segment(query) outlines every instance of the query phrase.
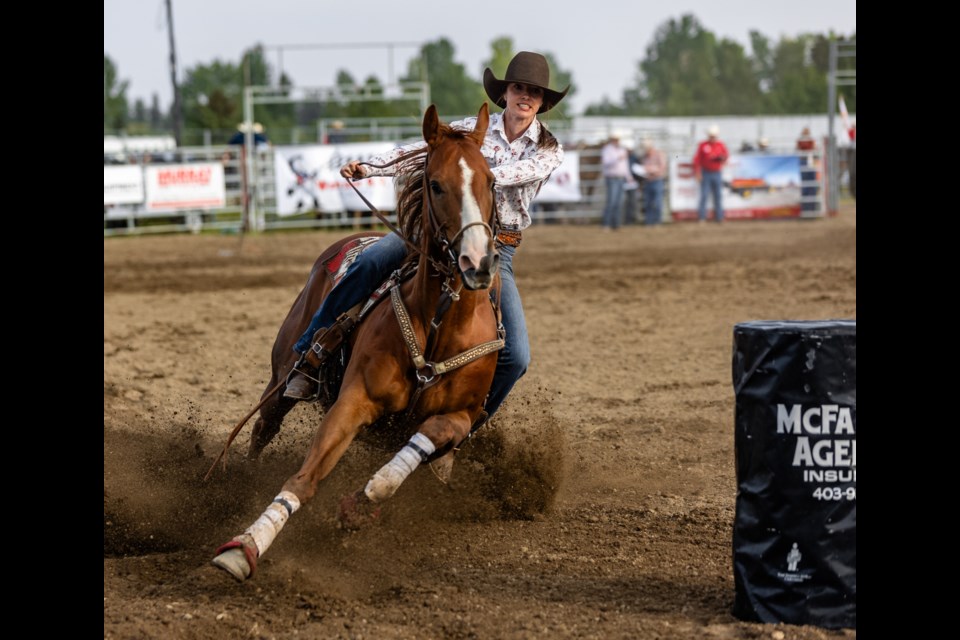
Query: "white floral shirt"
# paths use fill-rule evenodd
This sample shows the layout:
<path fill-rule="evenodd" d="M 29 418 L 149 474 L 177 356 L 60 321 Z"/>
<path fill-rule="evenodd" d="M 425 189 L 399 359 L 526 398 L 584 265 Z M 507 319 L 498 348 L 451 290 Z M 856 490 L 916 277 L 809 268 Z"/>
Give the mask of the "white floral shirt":
<path fill-rule="evenodd" d="M 525 133 L 511 143 L 507 139 L 504 128 L 502 113 L 492 114 L 481 151 L 488 162 L 495 179 L 496 198 L 501 228 L 508 230 L 523 230 L 532 223 L 529 211 L 530 204 L 550 175 L 562 162 L 564 153 L 561 144 L 551 150 L 537 147 L 542 126 L 538 120 L 534 121 Z M 371 164 L 386 164 L 413 150 L 422 148 L 427 144 L 422 141 L 395 149 L 381 156 L 368 159 Z M 381 169 L 368 166 L 363 167 L 369 176 L 395 176 L 403 163 Z M 451 123 L 452 128 L 472 130 L 476 122 L 475 116 Z"/>

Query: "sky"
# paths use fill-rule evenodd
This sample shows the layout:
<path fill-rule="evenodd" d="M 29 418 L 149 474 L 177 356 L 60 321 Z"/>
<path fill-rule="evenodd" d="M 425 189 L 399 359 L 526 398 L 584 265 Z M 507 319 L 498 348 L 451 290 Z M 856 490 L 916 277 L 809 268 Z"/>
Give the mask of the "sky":
<path fill-rule="evenodd" d="M 557 0 L 541 3 L 505 1 L 482 5 L 440 0 L 341 2 L 294 0 L 171 0 L 179 78 L 190 68 L 216 59 L 239 64 L 243 50 L 262 43 L 267 49 L 267 59 L 276 72 L 280 64 L 297 86 L 328 87 L 334 84 L 337 71 L 345 68 L 359 82 L 374 74 L 384 83 L 402 76 L 421 45 L 445 37 L 455 45 L 455 59 L 479 80 L 493 40 L 511 36 L 515 50 L 551 52 L 562 69 L 572 71 L 578 94 L 565 100 L 564 111 L 572 116 L 605 97 L 617 104 L 625 88 L 635 85 L 638 66 L 660 25 L 688 13 L 695 15 L 703 27 L 719 37 L 738 41 L 749 51 L 749 31 L 756 30 L 773 40 L 802 33 L 834 33 L 849 35 L 856 31 L 856 0 L 679 0 L 675 2 L 606 0 Z M 172 100 L 165 0 L 104 0 L 104 52 L 116 64 L 120 80 L 129 80 L 128 101 L 142 98 L 149 105 L 155 92 L 165 108 Z M 276 47 L 292 45 L 352 45 L 322 49 L 284 50 L 281 60 Z"/>

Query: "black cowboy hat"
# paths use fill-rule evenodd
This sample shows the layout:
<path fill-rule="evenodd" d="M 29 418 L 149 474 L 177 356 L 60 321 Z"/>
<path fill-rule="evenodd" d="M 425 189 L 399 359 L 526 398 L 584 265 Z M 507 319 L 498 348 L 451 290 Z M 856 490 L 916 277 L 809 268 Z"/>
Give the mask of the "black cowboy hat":
<path fill-rule="evenodd" d="M 544 92 L 543 102 L 537 113 L 546 112 L 563 99 L 569 90 L 569 86 L 560 92 L 548 88 L 549 82 L 549 66 L 545 57 L 540 54 L 529 52 L 518 52 L 509 64 L 503 80 L 497 79 L 489 67 L 485 69 L 483 79 L 484 88 L 489 98 L 501 108 L 505 108 L 506 104 L 503 97 L 509 83 L 516 82 L 534 86 L 541 88 Z"/>

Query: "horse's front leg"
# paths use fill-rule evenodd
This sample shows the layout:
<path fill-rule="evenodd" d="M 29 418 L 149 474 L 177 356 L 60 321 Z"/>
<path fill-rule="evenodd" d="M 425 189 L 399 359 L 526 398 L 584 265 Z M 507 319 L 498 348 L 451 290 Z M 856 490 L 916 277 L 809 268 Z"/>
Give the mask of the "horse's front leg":
<path fill-rule="evenodd" d="M 292 514 L 315 495 L 318 483 L 331 472 L 361 428 L 373 422 L 379 415 L 380 409 L 368 396 L 361 385 L 356 385 L 351 389 L 346 389 L 321 422 L 308 454 L 299 471 L 287 480 L 279 494 L 261 515 L 245 532 L 219 548 L 212 563 L 242 581 L 252 576 L 255 571 L 257 559 L 265 553 Z"/>
<path fill-rule="evenodd" d="M 425 421 L 404 447 L 385 465 L 375 473 L 362 490 L 344 497 L 341 502 L 339 516 L 341 523 L 348 528 L 357 528 L 377 517 L 379 510 L 378 505 L 393 495 L 410 474 L 421 464 L 438 455 L 443 455 L 468 436 L 471 424 L 469 415 L 465 410 L 431 417 Z"/>

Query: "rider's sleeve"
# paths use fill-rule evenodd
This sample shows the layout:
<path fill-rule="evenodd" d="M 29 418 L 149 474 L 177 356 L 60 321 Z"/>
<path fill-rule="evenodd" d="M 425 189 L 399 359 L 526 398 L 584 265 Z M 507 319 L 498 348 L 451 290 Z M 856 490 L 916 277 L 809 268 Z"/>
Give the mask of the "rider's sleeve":
<path fill-rule="evenodd" d="M 420 141 L 411 144 L 398 147 L 382 155 L 369 158 L 366 162 L 370 164 L 365 166 L 367 173 L 367 177 L 376 176 L 393 176 L 407 172 L 410 168 L 410 163 L 406 160 L 398 162 L 394 164 L 389 164 L 404 156 L 426 148 L 426 141 Z M 388 165 L 388 166 L 381 168 L 368 165 Z M 413 158 L 419 158 L 421 154 L 415 154 Z"/>
<path fill-rule="evenodd" d="M 517 186 L 545 181 L 558 166 L 562 163 L 564 155 L 562 145 L 558 144 L 556 148 L 550 149 L 539 148 L 532 156 L 513 163 L 500 165 L 491 169 L 498 187 Z"/>

